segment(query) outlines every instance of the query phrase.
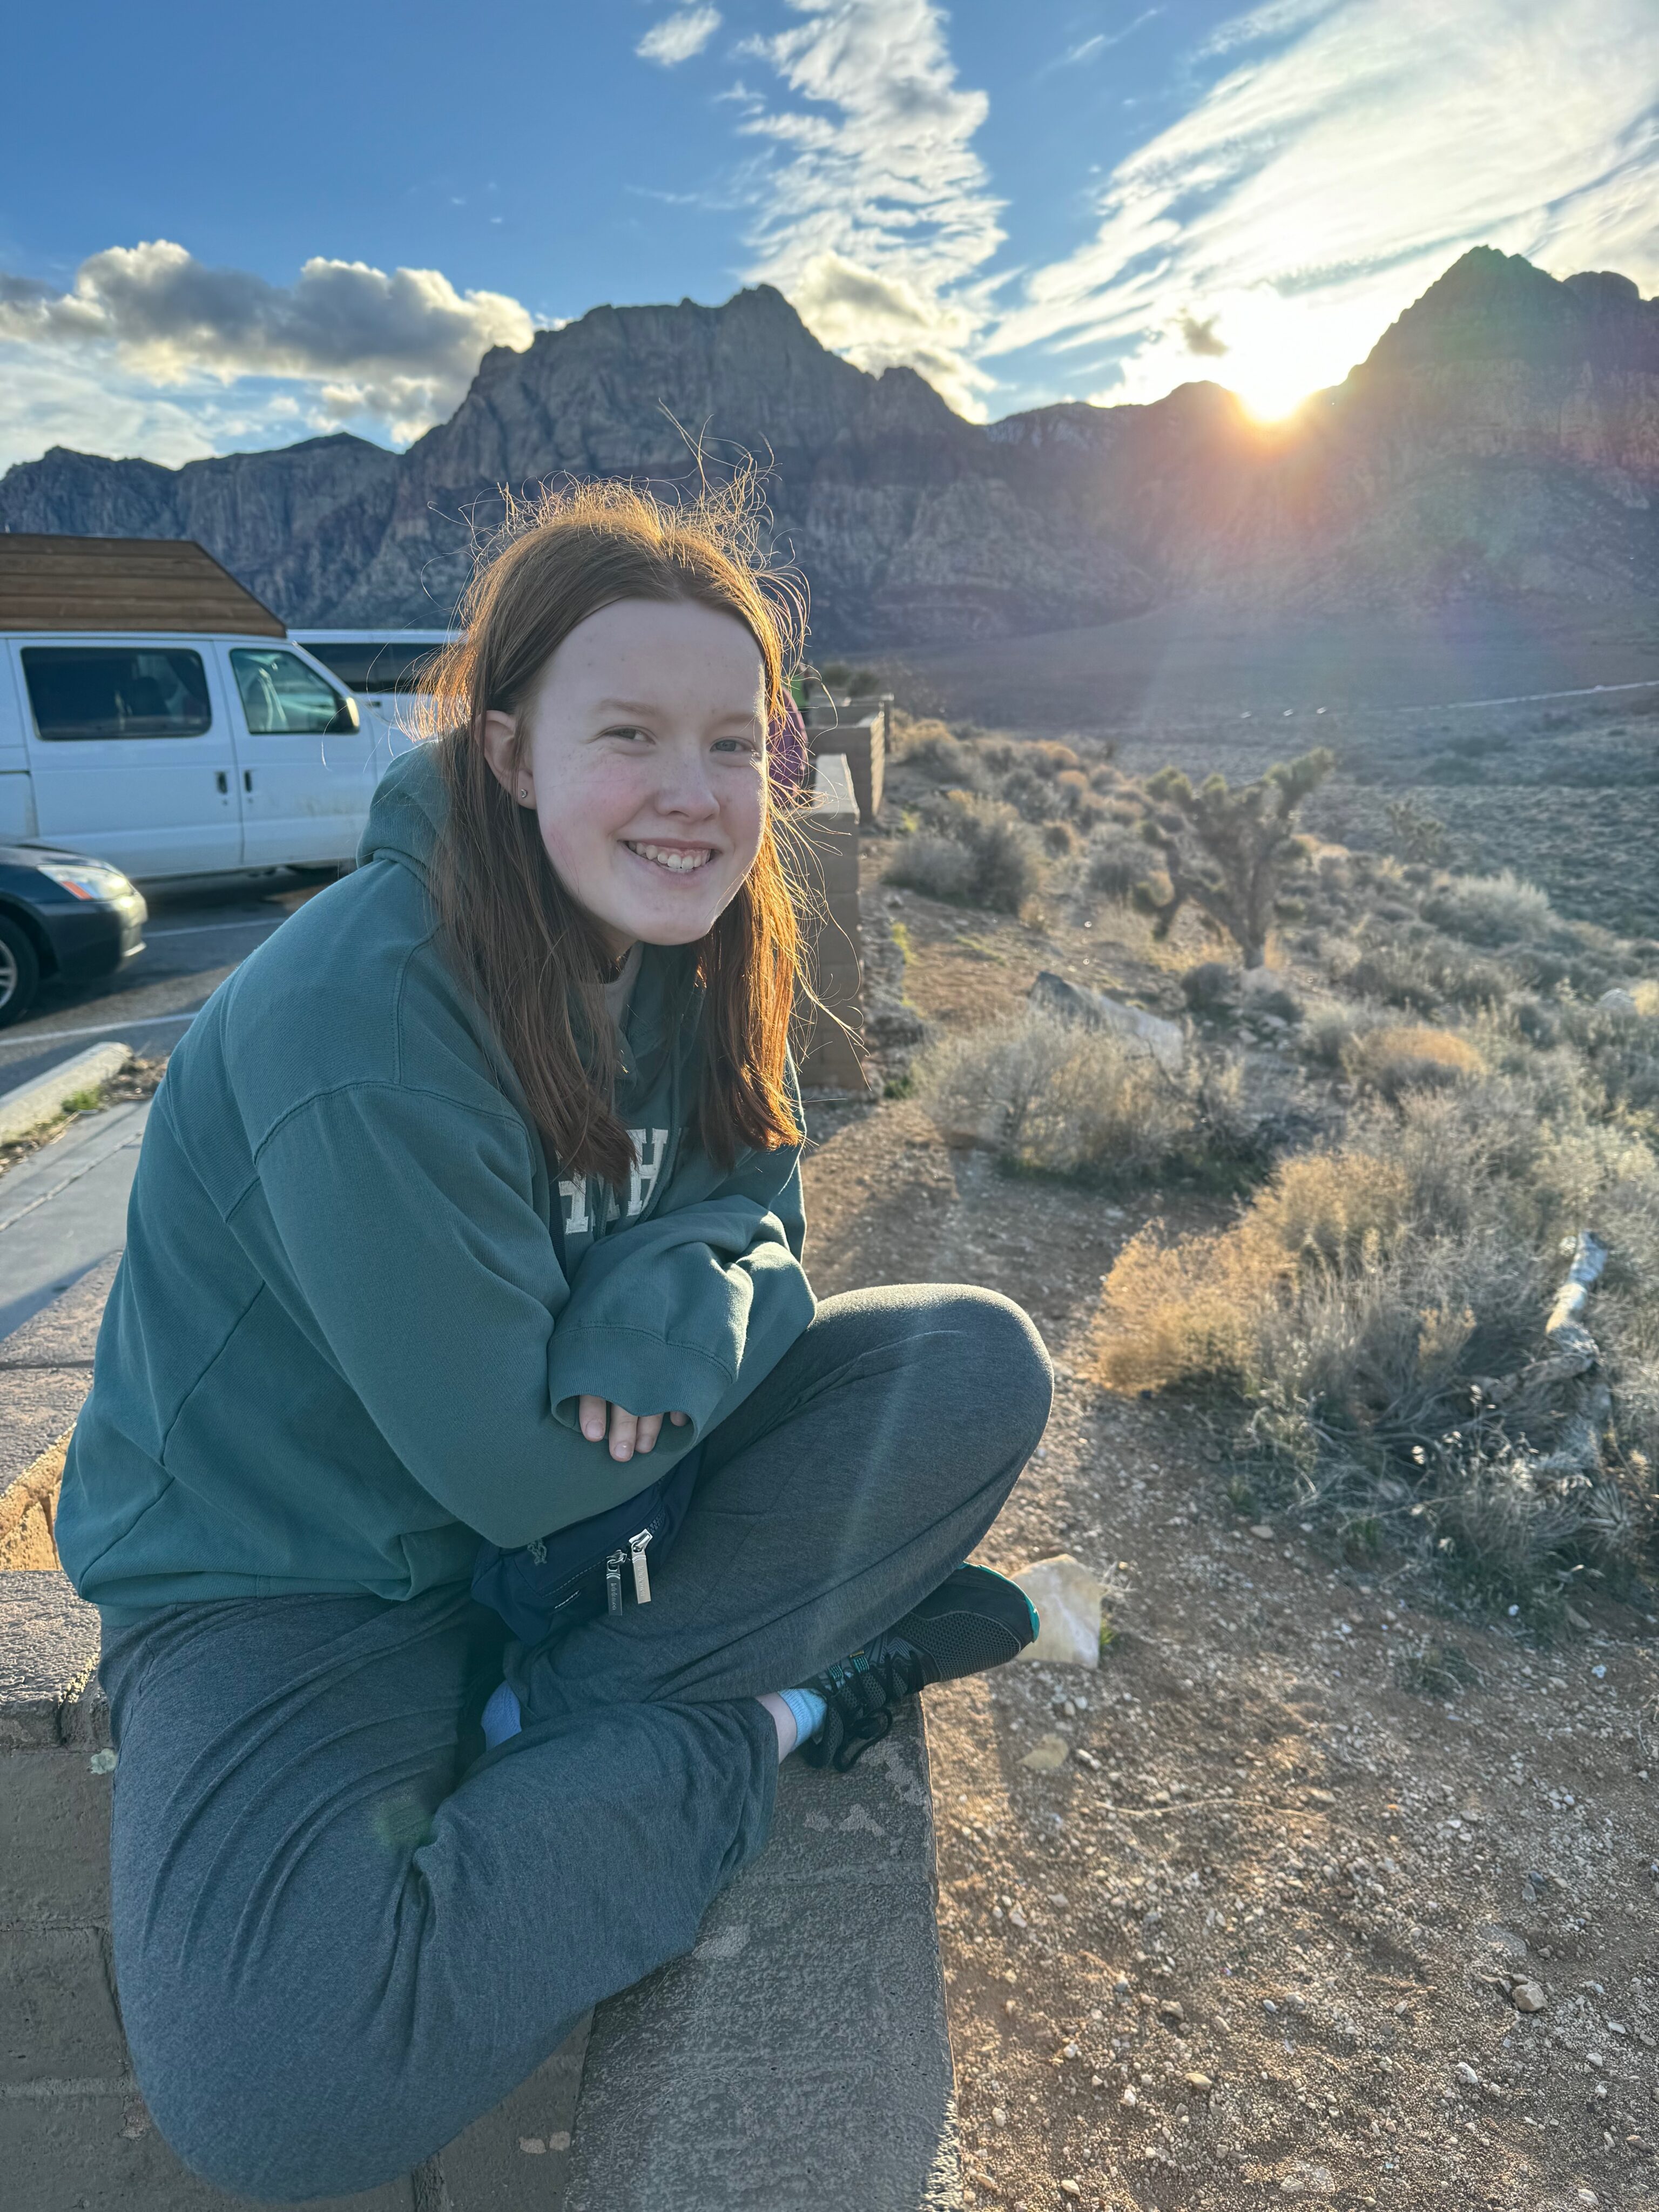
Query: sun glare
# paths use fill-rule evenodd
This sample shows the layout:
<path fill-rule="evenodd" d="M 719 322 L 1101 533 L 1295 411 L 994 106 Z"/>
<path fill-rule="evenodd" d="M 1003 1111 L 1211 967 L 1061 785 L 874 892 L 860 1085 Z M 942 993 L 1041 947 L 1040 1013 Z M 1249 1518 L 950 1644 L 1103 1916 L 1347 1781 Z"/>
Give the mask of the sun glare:
<path fill-rule="evenodd" d="M 1304 362 L 1267 359 L 1253 362 L 1241 362 L 1220 380 L 1231 386 L 1247 412 L 1256 422 L 1267 423 L 1279 422 L 1293 413 L 1316 387 Z"/>

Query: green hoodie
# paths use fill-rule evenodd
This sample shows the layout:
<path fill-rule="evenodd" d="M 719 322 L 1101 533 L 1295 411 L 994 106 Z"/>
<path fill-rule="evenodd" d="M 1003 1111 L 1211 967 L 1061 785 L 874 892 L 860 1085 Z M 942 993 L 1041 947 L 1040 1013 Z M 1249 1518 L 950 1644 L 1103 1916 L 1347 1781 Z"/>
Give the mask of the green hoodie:
<path fill-rule="evenodd" d="M 396 762 L 376 793 L 355 873 L 307 903 L 216 991 L 174 1054 L 152 1106 L 129 1211 L 126 1249 L 100 1334 L 93 1384 L 70 1451 L 55 1532 L 64 1564 L 81 1594 L 116 1612 L 188 1600 L 337 1589 L 398 1599 L 470 1577 L 479 1537 L 514 1547 L 620 1502 L 659 1475 L 757 1386 L 810 1322 L 797 1149 L 745 1153 L 723 1175 L 685 1133 L 701 1000 L 690 950 L 646 947 L 624 1027 L 624 1069 L 616 1103 L 639 1156 L 630 1189 L 609 1205 L 600 1186 L 555 1182 L 512 1067 L 437 945 L 426 872 L 444 801 L 437 762 L 419 748 Z M 575 1427 L 577 1396 L 592 1393 L 640 1413 L 687 1412 L 649 1454 L 620 1464 Z M 568 1233 L 563 1273 L 550 1226 L 561 1193 Z"/>

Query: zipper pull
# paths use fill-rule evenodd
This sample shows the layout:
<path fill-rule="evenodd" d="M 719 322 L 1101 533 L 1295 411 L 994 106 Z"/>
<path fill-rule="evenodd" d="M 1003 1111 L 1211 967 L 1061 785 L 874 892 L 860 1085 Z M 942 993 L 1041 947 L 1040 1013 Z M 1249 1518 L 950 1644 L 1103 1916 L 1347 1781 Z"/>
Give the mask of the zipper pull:
<path fill-rule="evenodd" d="M 608 1613 L 619 1613 L 623 1607 L 621 1570 L 626 1554 L 620 1548 L 609 1555 L 606 1563 L 606 1595 Z"/>
<path fill-rule="evenodd" d="M 630 1539 L 629 1547 L 632 1560 L 636 1602 L 648 1605 L 652 1596 L 645 1552 L 651 1540 L 651 1531 L 647 1528 L 640 1532 Z"/>

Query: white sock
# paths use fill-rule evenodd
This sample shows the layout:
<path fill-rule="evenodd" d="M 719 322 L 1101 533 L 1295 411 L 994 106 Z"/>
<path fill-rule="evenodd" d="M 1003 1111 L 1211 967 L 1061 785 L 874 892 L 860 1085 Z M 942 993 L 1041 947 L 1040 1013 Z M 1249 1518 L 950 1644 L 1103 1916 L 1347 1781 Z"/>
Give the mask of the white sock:
<path fill-rule="evenodd" d="M 521 1731 L 522 1724 L 521 1709 L 516 1695 L 506 1681 L 497 1686 L 486 1705 L 481 1719 L 487 1748 L 493 1748 Z"/>
<path fill-rule="evenodd" d="M 780 1762 L 817 1733 L 828 1714 L 824 1700 L 814 1692 L 803 1688 L 793 1688 L 774 1693 L 765 1693 L 759 1700 L 773 1717 L 778 1737 L 778 1755 Z"/>

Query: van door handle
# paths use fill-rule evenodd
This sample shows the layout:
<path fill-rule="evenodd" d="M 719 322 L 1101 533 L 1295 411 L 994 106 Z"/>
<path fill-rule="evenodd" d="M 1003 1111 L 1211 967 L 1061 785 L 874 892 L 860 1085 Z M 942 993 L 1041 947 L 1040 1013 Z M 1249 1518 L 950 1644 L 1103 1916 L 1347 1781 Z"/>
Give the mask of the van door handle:
<path fill-rule="evenodd" d="M 222 770 L 216 773 L 216 781 L 218 793 L 222 795 L 228 795 L 228 774 Z"/>
<path fill-rule="evenodd" d="M 252 793 L 253 787 L 252 778 L 251 770 L 245 769 L 243 773 L 243 786 L 246 793 Z"/>

